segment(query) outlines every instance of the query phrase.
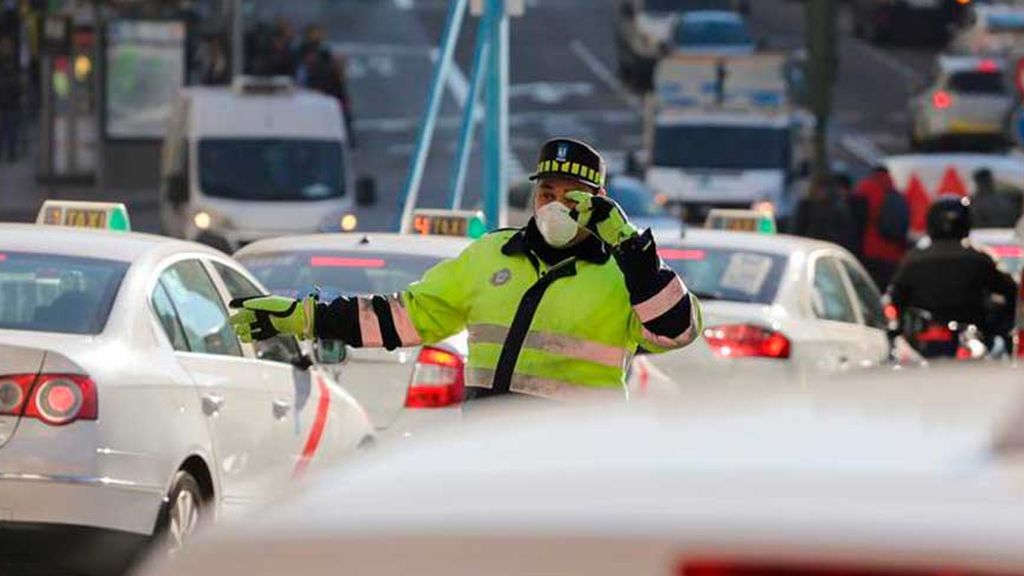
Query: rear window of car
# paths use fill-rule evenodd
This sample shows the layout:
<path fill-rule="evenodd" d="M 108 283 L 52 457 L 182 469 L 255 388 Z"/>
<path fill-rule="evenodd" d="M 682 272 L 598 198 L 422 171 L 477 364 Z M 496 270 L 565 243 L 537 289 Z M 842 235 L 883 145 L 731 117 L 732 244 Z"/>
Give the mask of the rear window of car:
<path fill-rule="evenodd" d="M 991 72 L 972 71 L 955 73 L 950 77 L 948 85 L 951 90 L 962 93 L 1001 94 L 1006 93 L 1006 87 L 1001 73 Z"/>
<path fill-rule="evenodd" d="M 127 262 L 47 254 L 11 252 L 0 252 L 0 329 L 95 335 L 103 330 L 122 280 L 129 266 Z"/>
<path fill-rule="evenodd" d="M 410 284 L 421 278 L 427 270 L 443 259 L 437 256 L 405 255 L 357 251 L 302 251 L 241 255 L 237 259 L 273 293 L 295 296 L 307 294 L 317 286 L 326 297 L 362 294 L 382 294 L 402 291 Z"/>
<path fill-rule="evenodd" d="M 678 273 L 691 292 L 703 299 L 768 304 L 775 300 L 787 260 L 783 255 L 744 250 L 688 246 L 662 246 L 658 251 L 663 260 Z"/>

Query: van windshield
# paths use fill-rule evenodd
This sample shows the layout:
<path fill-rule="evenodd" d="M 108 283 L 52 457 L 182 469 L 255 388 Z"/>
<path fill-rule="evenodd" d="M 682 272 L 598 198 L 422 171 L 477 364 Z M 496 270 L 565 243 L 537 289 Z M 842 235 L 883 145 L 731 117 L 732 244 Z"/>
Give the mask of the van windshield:
<path fill-rule="evenodd" d="M 653 160 L 654 166 L 669 167 L 735 170 L 788 170 L 791 157 L 788 131 L 784 129 L 734 126 L 688 125 L 660 126 L 655 130 Z"/>
<path fill-rule="evenodd" d="M 313 201 L 340 197 L 345 195 L 344 170 L 341 143 L 337 141 L 302 139 L 245 139 L 205 138 L 198 142 L 198 165 L 200 186 L 204 194 L 214 197 L 244 200 L 271 201 Z"/>

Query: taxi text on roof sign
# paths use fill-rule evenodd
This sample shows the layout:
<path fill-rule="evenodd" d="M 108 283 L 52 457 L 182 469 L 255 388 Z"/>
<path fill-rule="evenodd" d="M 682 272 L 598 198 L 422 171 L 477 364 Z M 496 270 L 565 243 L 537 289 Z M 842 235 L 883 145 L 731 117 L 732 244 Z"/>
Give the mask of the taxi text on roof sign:
<path fill-rule="evenodd" d="M 72 227 L 101 229 L 115 231 L 129 231 L 131 227 L 127 209 L 123 203 L 112 203 L 77 201 L 46 200 L 43 204 L 37 216 L 36 224 Z"/>
<path fill-rule="evenodd" d="M 414 211 L 412 228 L 411 233 L 422 235 L 430 235 L 467 237 L 475 239 L 481 237 L 487 230 L 483 214 L 478 211 L 456 210 L 423 209 Z"/>
<path fill-rule="evenodd" d="M 765 211 L 729 209 L 712 209 L 709 214 L 705 223 L 705 228 L 709 229 L 740 232 L 751 232 L 767 234 L 774 234 L 777 230 L 774 216 L 771 212 Z"/>

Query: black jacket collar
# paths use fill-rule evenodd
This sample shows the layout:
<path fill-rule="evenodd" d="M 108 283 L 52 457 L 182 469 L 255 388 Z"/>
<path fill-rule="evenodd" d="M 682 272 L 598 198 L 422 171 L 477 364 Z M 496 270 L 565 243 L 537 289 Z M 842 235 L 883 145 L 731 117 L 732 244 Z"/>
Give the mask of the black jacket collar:
<path fill-rule="evenodd" d="M 598 264 L 603 264 L 608 261 L 611 255 L 605 246 L 599 239 L 592 235 L 579 244 L 566 248 L 555 248 L 546 243 L 539 231 L 532 217 L 527 225 L 519 230 L 503 245 L 502 253 L 509 256 L 516 255 L 534 256 L 550 266 L 572 257 L 588 262 Z"/>

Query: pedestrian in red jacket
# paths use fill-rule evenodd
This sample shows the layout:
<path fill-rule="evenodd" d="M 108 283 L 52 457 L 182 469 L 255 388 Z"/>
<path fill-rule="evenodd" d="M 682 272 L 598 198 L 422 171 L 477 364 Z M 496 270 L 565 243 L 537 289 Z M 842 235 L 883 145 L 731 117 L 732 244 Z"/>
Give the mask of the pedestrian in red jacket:
<path fill-rule="evenodd" d="M 886 193 L 896 187 L 887 169 L 880 166 L 873 169 L 871 174 L 860 181 L 857 185 L 851 200 L 859 227 L 862 232 L 862 238 L 860 258 L 880 289 L 885 289 L 907 249 L 907 241 L 890 239 L 883 236 L 879 229 L 879 222 Z"/>

